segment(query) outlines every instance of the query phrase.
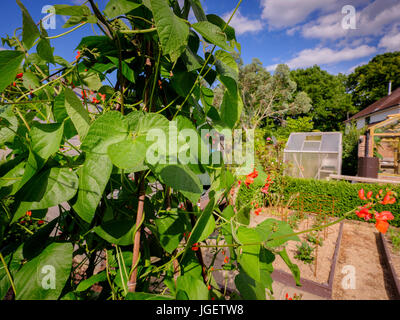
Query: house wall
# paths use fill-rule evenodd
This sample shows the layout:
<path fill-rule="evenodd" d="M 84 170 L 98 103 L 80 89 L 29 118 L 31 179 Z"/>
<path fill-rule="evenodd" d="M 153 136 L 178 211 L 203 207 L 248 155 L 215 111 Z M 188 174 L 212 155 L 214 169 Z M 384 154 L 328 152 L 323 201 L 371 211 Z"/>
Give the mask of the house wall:
<path fill-rule="evenodd" d="M 369 115 L 370 119 L 369 123 L 375 123 L 380 122 L 386 120 L 388 115 L 400 113 L 400 107 L 398 106 L 396 107 L 379 112 L 377 112 L 371 115 Z M 366 124 L 366 118 L 368 117 L 364 117 L 357 119 L 357 127 L 358 129 L 362 129 Z"/>

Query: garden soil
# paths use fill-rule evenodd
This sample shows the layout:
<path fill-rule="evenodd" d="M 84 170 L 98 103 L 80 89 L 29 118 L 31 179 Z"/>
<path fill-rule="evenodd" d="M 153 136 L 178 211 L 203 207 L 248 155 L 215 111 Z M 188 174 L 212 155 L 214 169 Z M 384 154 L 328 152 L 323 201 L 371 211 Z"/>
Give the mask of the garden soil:
<path fill-rule="evenodd" d="M 374 224 L 362 222 L 350 221 L 345 221 L 337 268 L 335 274 L 333 290 L 333 299 L 338 300 L 386 300 L 395 299 L 396 293 L 390 271 L 384 256 L 384 249 L 378 231 L 375 229 Z M 343 278 L 348 275 L 341 272 L 345 266 L 354 266 L 355 274 L 355 288 L 344 289 L 342 285 Z"/>
<path fill-rule="evenodd" d="M 297 247 L 300 243 L 297 241 L 288 241 L 286 248 L 288 255 L 293 263 L 297 264 L 300 270 L 301 277 L 310 280 L 323 284 L 327 284 L 329 280 L 329 276 L 336 244 L 339 233 L 340 224 L 339 223 L 329 227 L 326 231 L 323 230 L 318 233 L 318 237 L 322 238 L 323 240 L 322 246 L 318 246 L 318 249 L 314 249 L 313 256 L 317 252 L 316 257 L 312 263 L 308 264 L 300 260 L 294 258 L 298 251 Z M 252 220 L 250 226 L 255 226 L 266 219 L 271 218 L 281 220 L 281 218 L 271 214 L 265 210 L 256 216 L 252 213 Z M 309 217 L 302 220 L 294 230 L 296 232 L 302 231 L 311 228 L 314 222 L 315 216 L 309 214 Z M 292 272 L 281 258 L 277 256 L 273 264 L 274 268 L 288 273 Z M 307 234 L 301 234 L 299 237 L 301 241 L 306 241 Z M 311 247 L 316 248 L 315 244 L 310 244 Z M 327 220 L 328 223 L 331 220 Z"/>
<path fill-rule="evenodd" d="M 396 298 L 396 293 L 389 268 L 386 262 L 380 237 L 373 224 L 369 223 L 345 220 L 344 223 L 341 244 L 334 277 L 332 299 L 337 300 L 390 300 Z M 340 224 L 330 227 L 327 238 L 318 252 L 318 262 L 317 277 L 314 276 L 313 264 L 307 265 L 295 259 L 291 260 L 298 265 L 301 271 L 301 277 L 321 283 L 327 283 Z M 234 281 L 237 272 L 223 271 L 225 272 L 213 272 L 218 283 L 227 285 L 228 289 L 235 290 Z M 346 274 L 341 272 L 346 270 L 345 266 L 353 266 L 355 271 L 355 288 L 343 289 L 342 282 Z M 285 293 L 301 293 L 300 288 L 291 288 L 279 283 L 274 283 L 275 299 L 284 299 Z M 252 215 L 251 227 L 268 218 L 278 218 L 265 210 L 258 216 Z M 274 268 L 289 272 L 278 257 L 274 263 Z M 325 299 L 305 292 L 303 300 L 312 300 Z M 288 252 L 292 259 L 297 242 L 289 243 Z M 216 269 L 222 266 L 223 254 L 219 254 L 215 262 Z M 400 255 L 393 257 L 398 269 L 400 265 Z M 210 262 L 211 252 L 204 252 L 206 262 Z M 304 230 L 306 221 L 302 221 L 297 229 Z"/>

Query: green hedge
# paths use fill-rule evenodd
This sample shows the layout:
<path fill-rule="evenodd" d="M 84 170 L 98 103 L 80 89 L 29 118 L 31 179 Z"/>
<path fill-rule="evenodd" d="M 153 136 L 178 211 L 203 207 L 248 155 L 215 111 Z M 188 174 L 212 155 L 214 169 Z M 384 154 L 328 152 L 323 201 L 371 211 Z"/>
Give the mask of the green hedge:
<path fill-rule="evenodd" d="M 362 187 L 366 192 L 371 190 L 376 195 L 380 189 L 384 190 L 387 188 L 396 192 L 400 195 L 400 186 L 387 184 L 385 185 L 354 183 L 355 184 L 345 181 L 331 181 L 285 177 L 286 183 L 285 192 L 285 197 L 290 197 L 291 194 L 301 193 L 303 198 L 307 200 L 307 198 L 316 199 L 315 197 L 320 197 L 322 198 L 331 197 L 335 199 L 334 208 L 334 215 L 339 217 L 357 207 L 365 204 L 366 202 L 359 199 L 358 196 L 358 192 Z M 400 200 L 398 200 L 392 205 L 378 205 L 374 208 L 379 212 L 384 210 L 391 211 L 395 218 L 395 219 L 389 223 L 393 226 L 400 227 Z M 304 201 L 304 207 L 305 211 L 315 204 L 312 201 Z M 348 219 L 359 220 L 364 220 L 359 218 L 358 218 L 356 214 L 351 214 Z M 371 222 L 375 222 L 373 219 Z"/>

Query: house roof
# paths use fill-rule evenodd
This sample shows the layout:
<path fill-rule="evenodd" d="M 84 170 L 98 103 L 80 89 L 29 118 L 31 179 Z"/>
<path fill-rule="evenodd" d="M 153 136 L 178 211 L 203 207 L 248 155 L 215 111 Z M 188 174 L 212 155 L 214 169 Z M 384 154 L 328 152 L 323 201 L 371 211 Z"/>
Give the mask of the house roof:
<path fill-rule="evenodd" d="M 377 101 L 359 112 L 344 122 L 347 122 L 372 114 L 376 112 L 385 110 L 395 106 L 400 105 L 400 86 L 398 89 L 394 90 L 391 94 Z"/>

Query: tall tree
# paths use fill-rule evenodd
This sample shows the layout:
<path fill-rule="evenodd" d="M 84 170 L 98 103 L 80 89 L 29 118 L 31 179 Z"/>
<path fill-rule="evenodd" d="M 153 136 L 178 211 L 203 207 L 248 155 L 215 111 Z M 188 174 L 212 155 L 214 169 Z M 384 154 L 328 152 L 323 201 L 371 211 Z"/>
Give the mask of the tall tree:
<path fill-rule="evenodd" d="M 308 115 L 312 116 L 315 129 L 323 131 L 334 131 L 339 130 L 342 126 L 342 122 L 347 119 L 348 115 L 353 114 L 357 111 L 353 105 L 350 94 L 346 93 L 346 76 L 342 74 L 337 75 L 333 75 L 322 69 L 319 66 L 315 65 L 312 67 L 304 69 L 299 69 L 291 71 L 291 77 L 297 84 L 299 90 L 306 92 L 312 101 L 312 107 Z"/>
<path fill-rule="evenodd" d="M 241 124 L 245 129 L 258 127 L 265 118 L 273 118 L 280 121 L 284 125 L 284 120 L 287 115 L 292 116 L 299 114 L 308 112 L 311 107 L 311 99 L 303 92 L 298 92 L 296 83 L 290 77 L 290 70 L 288 66 L 283 64 L 279 65 L 272 76 L 263 66 L 259 59 L 253 59 L 252 63 L 247 65 L 241 65 L 239 71 L 239 86 L 243 102 L 243 109 L 241 117 Z M 218 98 L 223 88 L 219 87 L 216 90 L 216 103 L 218 103 Z"/>
<path fill-rule="evenodd" d="M 388 94 L 388 85 L 391 80 L 392 82 L 392 89 L 394 90 L 400 87 L 400 51 L 396 52 L 386 53 L 376 56 L 367 64 L 356 68 L 354 72 L 348 76 L 347 87 L 348 92 L 352 94 L 352 99 L 355 106 L 360 110 L 368 106 L 378 100 L 384 97 Z"/>

